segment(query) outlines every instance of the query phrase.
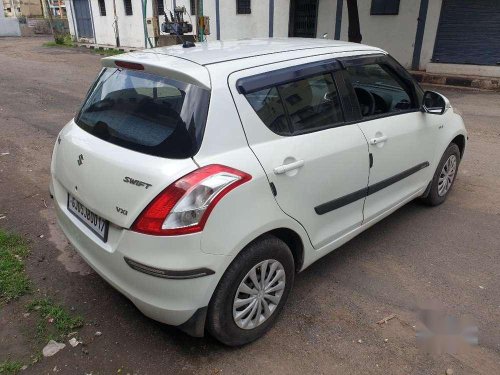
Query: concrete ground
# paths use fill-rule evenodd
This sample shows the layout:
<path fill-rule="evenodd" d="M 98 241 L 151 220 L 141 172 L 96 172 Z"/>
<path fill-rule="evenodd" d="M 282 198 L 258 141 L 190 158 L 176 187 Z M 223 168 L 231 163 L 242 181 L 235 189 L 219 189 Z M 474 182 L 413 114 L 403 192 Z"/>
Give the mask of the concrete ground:
<path fill-rule="evenodd" d="M 10 152 L 0 158 L 0 212 L 7 217 L 0 221 L 0 228 L 18 232 L 31 240 L 33 248 L 27 264 L 27 270 L 39 293 L 45 293 L 83 316 L 86 323 L 79 335 L 86 344 L 85 349 L 67 347 L 53 357 L 42 359 L 22 373 L 35 374 L 53 373 L 54 368 L 62 374 L 101 374 L 218 373 L 433 374 L 444 374 L 448 368 L 455 374 L 500 374 L 500 93 L 433 87 L 445 94 L 463 113 L 469 132 L 470 140 L 454 189 L 446 202 L 437 208 L 428 208 L 414 201 L 315 264 L 299 275 L 283 315 L 274 328 L 261 340 L 239 349 L 226 348 L 209 338 L 196 339 L 146 318 L 125 298 L 109 286 L 78 257 L 56 225 L 53 206 L 48 194 L 49 168 L 52 146 L 60 129 L 73 116 L 99 69 L 99 56 L 72 49 L 42 48 L 43 38 L 0 39 L 0 152 Z M 471 317 L 479 329 L 479 345 L 455 354 L 425 354 L 416 347 L 415 326 L 419 325 L 418 307 L 430 299 L 439 302 L 455 317 Z M 30 323 L 23 318 L 22 300 L 0 310 L 0 362 L 9 355 L 25 360 L 34 351 L 42 349 L 24 335 Z M 398 316 L 382 325 L 375 323 L 392 314 Z M 94 337 L 95 331 L 102 331 L 102 336 Z"/>

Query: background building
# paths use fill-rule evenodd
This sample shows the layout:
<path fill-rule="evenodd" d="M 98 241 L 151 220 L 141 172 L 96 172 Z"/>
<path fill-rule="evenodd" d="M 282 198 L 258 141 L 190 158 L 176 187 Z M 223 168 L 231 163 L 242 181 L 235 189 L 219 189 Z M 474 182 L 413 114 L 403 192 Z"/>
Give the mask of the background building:
<path fill-rule="evenodd" d="M 41 0 L 3 0 L 3 7 L 5 16 L 10 17 L 18 17 L 22 16 L 27 17 L 39 17 L 43 15 L 42 5 Z"/>
<path fill-rule="evenodd" d="M 111 46 L 116 45 L 117 30 L 121 46 L 140 48 L 145 48 L 144 17 L 149 18 L 156 14 L 169 13 L 176 6 L 186 6 L 185 20 L 196 26 L 195 4 L 203 5 L 199 13 L 210 18 L 210 33 L 206 40 L 224 40 L 255 37 L 322 37 L 325 33 L 327 38 L 347 40 L 348 21 L 346 0 L 153 0 L 148 0 L 144 16 L 141 0 L 66 0 L 69 23 L 72 35 L 79 41 Z M 500 76 L 500 0 L 358 0 L 359 14 L 363 43 L 378 46 L 386 50 L 406 67 L 435 72 L 453 71 L 463 74 L 476 74 Z M 159 16 L 159 25 L 165 17 Z"/>

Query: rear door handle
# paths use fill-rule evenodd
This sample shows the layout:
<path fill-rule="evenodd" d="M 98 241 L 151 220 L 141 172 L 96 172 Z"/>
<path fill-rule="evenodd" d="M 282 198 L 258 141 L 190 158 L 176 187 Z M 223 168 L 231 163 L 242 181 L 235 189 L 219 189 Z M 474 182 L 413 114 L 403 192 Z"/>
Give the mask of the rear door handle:
<path fill-rule="evenodd" d="M 274 168 L 274 172 L 276 175 L 283 174 L 296 169 L 301 168 L 304 164 L 304 160 L 299 160 L 294 162 L 282 165 Z"/>
<path fill-rule="evenodd" d="M 372 145 L 376 145 L 384 142 L 387 141 L 388 137 L 384 135 L 370 139 L 369 143 Z"/>

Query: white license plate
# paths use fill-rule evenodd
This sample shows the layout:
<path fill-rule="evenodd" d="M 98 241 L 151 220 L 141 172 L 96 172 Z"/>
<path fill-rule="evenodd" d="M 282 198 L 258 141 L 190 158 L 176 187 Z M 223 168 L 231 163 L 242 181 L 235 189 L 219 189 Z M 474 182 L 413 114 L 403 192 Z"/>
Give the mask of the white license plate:
<path fill-rule="evenodd" d="M 67 207 L 69 211 L 99 237 L 102 241 L 107 242 L 109 222 L 93 212 L 85 206 L 74 197 L 70 194 L 68 194 L 68 202 Z"/>

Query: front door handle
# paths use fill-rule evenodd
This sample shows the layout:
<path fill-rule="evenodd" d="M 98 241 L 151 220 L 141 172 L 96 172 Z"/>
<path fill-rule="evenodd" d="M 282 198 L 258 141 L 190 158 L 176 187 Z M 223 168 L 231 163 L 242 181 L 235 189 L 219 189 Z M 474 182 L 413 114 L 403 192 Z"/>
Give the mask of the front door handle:
<path fill-rule="evenodd" d="M 304 164 L 304 160 L 299 160 L 294 162 L 282 165 L 274 168 L 274 173 L 277 175 L 287 173 L 287 172 L 295 170 L 302 167 Z"/>
<path fill-rule="evenodd" d="M 369 143 L 371 144 L 369 145 L 377 145 L 386 141 L 387 141 L 388 137 L 384 135 L 370 139 Z"/>

